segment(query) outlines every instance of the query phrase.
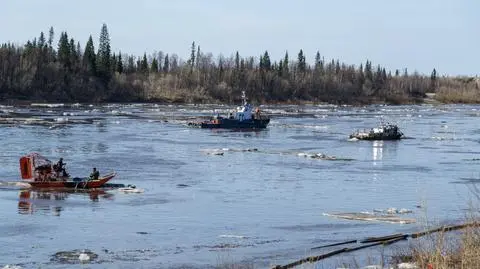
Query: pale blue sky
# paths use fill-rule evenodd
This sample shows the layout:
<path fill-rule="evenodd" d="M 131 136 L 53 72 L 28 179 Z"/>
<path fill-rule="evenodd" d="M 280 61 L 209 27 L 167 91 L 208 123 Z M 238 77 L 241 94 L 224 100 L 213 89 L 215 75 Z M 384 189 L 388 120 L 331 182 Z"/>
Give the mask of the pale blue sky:
<path fill-rule="evenodd" d="M 475 75 L 480 73 L 480 0 L 332 0 L 328 1 L 300 0 L 293 1 L 239 0 L 235 1 L 221 0 L 135 0 L 87 0 L 77 1 L 55 0 L 3 0 L 0 6 L 0 42 L 22 43 L 37 36 L 43 30 L 46 34 L 50 26 L 54 27 L 57 39 L 60 32 L 65 30 L 84 46 L 89 34 L 93 36 L 96 45 L 102 23 L 107 23 L 113 50 L 136 55 L 162 50 L 166 53 L 175 53 L 184 59 L 188 57 L 191 42 L 196 41 L 203 51 L 230 57 L 237 49 L 242 56 L 257 56 L 268 50 L 272 59 L 279 60 L 287 49 L 290 56 L 295 58 L 300 48 L 304 50 L 308 61 L 312 62 L 317 49 L 326 59 L 337 58 L 349 64 L 358 64 L 368 59 L 391 70 L 406 68 L 429 74 L 434 66 L 440 74 L 461 75 Z"/>

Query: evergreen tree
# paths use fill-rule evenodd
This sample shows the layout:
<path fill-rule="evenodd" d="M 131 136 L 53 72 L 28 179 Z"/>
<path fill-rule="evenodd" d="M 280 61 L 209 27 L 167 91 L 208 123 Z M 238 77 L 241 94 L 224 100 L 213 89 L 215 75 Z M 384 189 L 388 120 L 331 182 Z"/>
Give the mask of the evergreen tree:
<path fill-rule="evenodd" d="M 79 60 L 82 56 L 81 47 L 80 42 L 77 42 L 76 51 L 77 56 L 78 54 L 78 58 Z"/>
<path fill-rule="evenodd" d="M 123 73 L 123 63 L 121 53 L 121 51 L 118 56 L 116 70 L 116 72 L 121 73 Z"/>
<path fill-rule="evenodd" d="M 90 35 L 88 40 L 85 46 L 85 50 L 83 54 L 83 61 L 82 59 L 83 64 L 86 68 L 91 74 L 96 74 L 96 57 L 92 36 Z"/>
<path fill-rule="evenodd" d="M 170 69 L 169 58 L 168 54 L 166 54 L 165 57 L 164 61 L 163 70 L 164 73 L 168 73 Z"/>
<path fill-rule="evenodd" d="M 109 78 L 110 74 L 111 66 L 111 55 L 110 40 L 107 26 L 105 23 L 102 25 L 99 42 L 99 47 L 97 55 L 97 70 L 100 75 L 101 76 L 105 78 Z"/>
<path fill-rule="evenodd" d="M 317 51 L 315 58 L 315 70 L 319 70 L 321 62 L 321 57 L 319 51 Z"/>
<path fill-rule="evenodd" d="M 195 65 L 195 60 L 196 52 L 195 48 L 196 49 L 195 43 L 193 40 L 191 47 L 191 52 L 190 59 L 188 61 L 189 66 L 190 65 L 191 69 L 192 71 Z"/>
<path fill-rule="evenodd" d="M 43 31 L 40 34 L 40 36 L 38 42 L 38 47 L 40 48 L 42 48 L 46 45 L 45 41 L 46 43 L 45 37 Z"/>
<path fill-rule="evenodd" d="M 373 81 L 373 74 L 372 69 L 371 62 L 367 60 L 365 64 L 365 69 L 364 74 L 365 72 L 365 78 L 370 81 Z"/>
<path fill-rule="evenodd" d="M 437 72 L 435 68 L 434 68 L 431 74 L 430 79 L 430 86 L 429 90 L 432 92 L 436 92 L 435 91 L 437 87 L 436 84 L 437 86 Z"/>
<path fill-rule="evenodd" d="M 129 56 L 128 58 L 127 65 L 127 73 L 131 73 L 135 72 L 136 67 L 135 66 L 135 60 L 133 56 Z"/>
<path fill-rule="evenodd" d="M 263 58 L 261 55 L 260 64 L 260 68 L 263 70 L 269 71 L 271 68 L 271 61 L 269 56 L 268 51 L 265 51 Z"/>
<path fill-rule="evenodd" d="M 50 27 L 49 32 L 48 44 L 49 48 L 53 48 L 52 47 L 54 36 L 54 31 L 53 27 Z"/>
<path fill-rule="evenodd" d="M 297 67 L 300 72 L 305 72 L 306 68 L 306 62 L 304 54 L 302 49 L 301 49 L 298 55 L 298 60 Z"/>
<path fill-rule="evenodd" d="M 63 67 L 70 68 L 71 51 L 67 33 L 66 32 L 62 32 L 60 36 L 59 42 L 58 45 L 58 58 L 60 62 L 65 66 Z"/>
<path fill-rule="evenodd" d="M 240 58 L 239 53 L 240 52 L 236 51 L 235 58 L 235 69 L 238 70 L 239 70 L 240 66 Z"/>
<path fill-rule="evenodd" d="M 143 73 L 148 73 L 148 62 L 147 57 L 145 52 L 144 55 L 140 63 L 140 71 Z"/>
<path fill-rule="evenodd" d="M 71 60 L 72 58 L 72 63 L 77 61 L 75 60 L 77 60 L 79 55 L 77 55 L 77 52 L 75 42 L 73 38 L 70 39 L 69 47 L 71 51 L 70 50 Z"/>
<path fill-rule="evenodd" d="M 200 46 L 198 46 L 197 49 L 196 61 L 195 65 L 197 69 L 199 68 L 201 59 L 201 55 Z M 158 62 L 161 63 L 161 61 Z"/>
<path fill-rule="evenodd" d="M 283 74 L 284 76 L 288 76 L 289 72 L 289 58 L 288 51 L 286 51 L 285 54 L 283 61 Z"/>
<path fill-rule="evenodd" d="M 159 61 L 155 58 L 153 58 L 151 65 L 151 72 L 153 73 L 157 73 L 159 69 L 158 62 Z"/>
<path fill-rule="evenodd" d="M 114 73 L 116 72 L 117 62 L 117 57 L 115 53 L 113 53 L 111 61 L 111 72 Z"/>

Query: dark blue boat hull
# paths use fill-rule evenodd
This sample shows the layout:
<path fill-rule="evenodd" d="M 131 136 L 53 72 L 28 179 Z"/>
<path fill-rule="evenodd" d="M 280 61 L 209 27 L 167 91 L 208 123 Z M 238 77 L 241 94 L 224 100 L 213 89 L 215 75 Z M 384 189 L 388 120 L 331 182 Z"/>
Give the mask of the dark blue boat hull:
<path fill-rule="evenodd" d="M 188 126 L 201 128 L 214 129 L 262 129 L 266 128 L 270 121 L 270 119 L 256 119 L 240 121 L 233 119 L 228 119 L 224 118 L 215 122 L 216 121 L 208 121 L 196 123 L 188 123 Z"/>

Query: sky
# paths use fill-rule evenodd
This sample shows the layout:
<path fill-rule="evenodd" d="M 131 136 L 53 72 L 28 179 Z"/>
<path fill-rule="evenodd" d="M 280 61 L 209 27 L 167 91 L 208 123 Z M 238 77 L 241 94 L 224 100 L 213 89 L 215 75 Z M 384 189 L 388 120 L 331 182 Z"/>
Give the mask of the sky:
<path fill-rule="evenodd" d="M 403 0 L 399 1 L 377 0 L 235 0 L 89 0 L 76 1 L 54 0 L 2 0 L 0 7 L 0 43 L 9 42 L 20 44 L 39 36 L 41 30 L 47 34 L 50 26 L 54 27 L 57 39 L 61 31 L 65 31 L 84 47 L 89 35 L 93 37 L 96 49 L 102 24 L 107 23 L 113 51 L 137 55 L 150 54 L 154 52 L 174 53 L 185 59 L 189 58 L 191 44 L 194 40 L 203 52 L 211 52 L 214 56 L 223 55 L 228 57 L 239 51 L 241 56 L 259 56 L 267 50 L 272 61 L 279 61 L 287 50 L 290 57 L 296 57 L 301 48 L 304 52 L 308 62 L 313 63 L 317 50 L 326 60 L 338 59 L 342 62 L 358 65 L 367 60 L 391 70 L 407 68 L 411 73 L 415 70 L 423 74 L 430 74 L 434 67 L 440 75 L 480 75 L 480 0 Z"/>

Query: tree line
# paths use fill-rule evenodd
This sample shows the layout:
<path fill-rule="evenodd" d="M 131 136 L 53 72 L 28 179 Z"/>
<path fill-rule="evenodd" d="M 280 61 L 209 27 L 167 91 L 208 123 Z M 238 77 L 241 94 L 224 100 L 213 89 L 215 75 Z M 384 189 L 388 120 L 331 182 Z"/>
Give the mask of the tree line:
<path fill-rule="evenodd" d="M 84 47 L 66 32 L 60 32 L 58 44 L 54 44 L 55 32 L 51 26 L 47 37 L 42 31 L 38 37 L 28 41 L 22 46 L 7 43 L 0 45 L 0 101 L 18 100 L 56 102 L 166 102 L 191 103 L 214 102 L 233 103 L 239 101 L 241 91 L 246 91 L 250 99 L 259 103 L 284 103 L 325 102 L 337 104 L 354 104 L 383 103 L 400 104 L 422 102 L 428 93 L 435 93 L 438 100 L 445 102 L 480 102 L 478 78 L 439 76 L 434 68 L 429 76 L 417 72 L 409 73 L 407 69 L 390 71 L 369 61 L 357 65 L 347 64 L 335 59 L 327 60 L 317 51 L 313 64 L 309 64 L 302 49 L 292 57 L 287 51 L 281 59 L 272 60 L 267 50 L 258 56 L 243 56 L 237 51 L 228 57 L 221 55 L 215 57 L 210 53 L 205 53 L 194 41 L 190 46 L 190 56 L 186 61 L 173 54 L 167 54 L 161 51 L 139 57 L 111 51 L 110 40 L 107 24 L 102 24 L 97 51 L 91 35 Z"/>

